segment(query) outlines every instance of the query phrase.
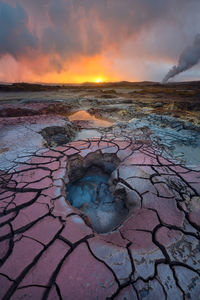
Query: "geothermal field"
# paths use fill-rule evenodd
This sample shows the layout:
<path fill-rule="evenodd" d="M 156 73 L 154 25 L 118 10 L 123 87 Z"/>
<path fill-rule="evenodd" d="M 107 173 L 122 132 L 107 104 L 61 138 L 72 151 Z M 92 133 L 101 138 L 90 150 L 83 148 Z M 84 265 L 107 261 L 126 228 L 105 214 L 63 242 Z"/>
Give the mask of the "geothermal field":
<path fill-rule="evenodd" d="M 52 85 L 16 84 L 0 86 L 0 295 L 0 299 L 74 299 L 170 299 L 199 299 L 200 287 L 200 81 L 178 83 L 128 82 L 73 85 Z"/>

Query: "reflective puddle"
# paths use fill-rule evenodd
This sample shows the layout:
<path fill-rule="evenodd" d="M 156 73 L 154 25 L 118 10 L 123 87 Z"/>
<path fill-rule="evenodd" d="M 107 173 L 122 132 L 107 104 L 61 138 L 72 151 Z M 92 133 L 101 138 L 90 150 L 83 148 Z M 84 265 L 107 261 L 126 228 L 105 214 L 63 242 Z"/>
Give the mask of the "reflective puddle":
<path fill-rule="evenodd" d="M 68 117 L 71 122 L 76 121 L 90 121 L 91 124 L 95 127 L 108 127 L 112 126 L 112 122 L 107 121 L 105 120 L 99 119 L 94 116 L 90 114 L 86 111 L 82 110 L 83 111 L 79 111 L 73 114 Z"/>

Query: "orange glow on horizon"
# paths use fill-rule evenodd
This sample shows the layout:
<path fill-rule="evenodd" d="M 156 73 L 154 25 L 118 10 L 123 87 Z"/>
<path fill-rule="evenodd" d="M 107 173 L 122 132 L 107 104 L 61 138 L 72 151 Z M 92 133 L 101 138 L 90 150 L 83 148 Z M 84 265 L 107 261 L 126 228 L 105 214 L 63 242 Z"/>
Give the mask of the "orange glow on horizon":
<path fill-rule="evenodd" d="M 40 57 L 37 62 L 34 62 L 36 66 L 44 65 L 45 73 L 41 74 L 40 71 L 38 74 L 30 73 L 31 68 L 32 70 L 32 63 L 27 62 L 27 71 L 22 73 L 26 79 L 25 81 L 33 82 L 52 83 L 83 83 L 87 82 L 98 83 L 118 81 L 122 79 L 112 72 L 111 62 L 107 59 L 100 55 L 93 57 L 81 57 L 75 58 L 69 62 L 64 60 L 62 64 L 62 69 L 60 72 L 56 72 L 53 66 L 49 65 L 48 61 L 46 57 Z"/>
<path fill-rule="evenodd" d="M 89 82 L 98 84 L 106 82 L 118 82 L 123 80 L 132 81 L 138 81 L 141 79 L 127 76 L 120 70 L 115 69 L 113 66 L 115 61 L 113 57 L 114 55 L 107 57 L 103 53 L 92 57 L 74 57 L 69 62 L 69 59 L 65 60 L 61 62 L 61 69 L 56 70 L 56 66 L 52 64 L 52 62 L 48 56 L 38 55 L 34 60 L 30 60 L 23 57 L 18 61 L 8 56 L 4 61 L 4 66 L 8 67 L 13 70 L 13 73 L 9 72 L 5 75 L 5 68 L 0 71 L 0 81 L 4 81 L 6 75 L 7 82 L 28 82 L 33 83 L 56 84 L 71 84 L 69 83 L 79 84 Z"/>

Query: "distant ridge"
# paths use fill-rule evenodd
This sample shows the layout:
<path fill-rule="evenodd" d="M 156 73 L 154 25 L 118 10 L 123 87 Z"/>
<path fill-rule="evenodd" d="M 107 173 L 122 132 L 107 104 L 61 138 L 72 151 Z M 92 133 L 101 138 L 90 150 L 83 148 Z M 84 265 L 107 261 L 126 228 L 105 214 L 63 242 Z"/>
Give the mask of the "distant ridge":
<path fill-rule="evenodd" d="M 69 83 L 63 84 L 55 84 L 33 83 L 0 83 L 0 91 L 12 92 L 29 91 L 53 91 L 63 89 L 74 89 L 89 88 L 87 89 L 94 88 L 112 88 L 121 87 L 134 88 L 139 87 L 139 88 L 152 86 L 153 87 L 164 86 L 168 87 L 189 86 L 194 88 L 196 87 L 200 88 L 200 81 L 196 81 L 176 82 L 169 82 L 165 84 L 158 82 L 147 81 L 137 82 L 121 81 L 119 82 L 113 82 L 95 83 L 87 82 L 80 84 L 73 84 Z"/>

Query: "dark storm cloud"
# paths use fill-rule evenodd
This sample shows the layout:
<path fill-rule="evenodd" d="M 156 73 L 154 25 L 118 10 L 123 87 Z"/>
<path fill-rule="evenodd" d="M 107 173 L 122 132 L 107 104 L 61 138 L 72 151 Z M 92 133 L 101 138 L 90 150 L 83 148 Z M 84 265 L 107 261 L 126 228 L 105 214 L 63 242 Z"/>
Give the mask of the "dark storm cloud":
<path fill-rule="evenodd" d="M 69 1 L 59 0 L 50 2 L 47 12 L 50 19 L 50 23 L 49 27 L 45 29 L 42 36 L 42 40 L 41 44 L 44 51 L 51 52 L 55 52 L 60 54 L 62 58 L 73 55 L 81 54 L 82 55 L 92 55 L 98 53 L 101 49 L 102 44 L 101 41 L 102 37 L 97 25 L 96 26 L 95 20 L 96 14 L 92 15 L 91 11 L 88 9 L 86 9 L 85 3 L 79 3 L 75 1 Z"/>
<path fill-rule="evenodd" d="M 43 37 L 43 45 L 44 49 L 55 50 L 62 54 L 70 53 L 73 51 L 89 55 L 97 53 L 105 47 L 109 46 L 109 43 L 117 45 L 144 28 L 154 23 L 159 19 L 165 16 L 168 9 L 168 6 L 165 1 L 157 0 L 152 1 L 142 0 L 128 0 L 124 1 L 118 0 L 103 0 L 99 1 L 95 0 L 87 0 L 83 1 L 79 0 L 68 1 L 62 0 L 50 1 L 48 8 L 48 14 L 52 23 L 45 31 Z"/>
<path fill-rule="evenodd" d="M 27 26 L 28 21 L 28 17 L 26 12 L 22 6 L 18 3 L 14 7 L 4 2 L 0 1 L 0 56 L 7 54 L 11 54 L 16 58 L 27 52 L 30 49 L 34 49 L 37 45 L 37 37 L 32 34 L 29 30 Z"/>

